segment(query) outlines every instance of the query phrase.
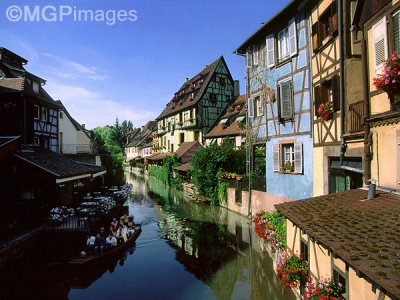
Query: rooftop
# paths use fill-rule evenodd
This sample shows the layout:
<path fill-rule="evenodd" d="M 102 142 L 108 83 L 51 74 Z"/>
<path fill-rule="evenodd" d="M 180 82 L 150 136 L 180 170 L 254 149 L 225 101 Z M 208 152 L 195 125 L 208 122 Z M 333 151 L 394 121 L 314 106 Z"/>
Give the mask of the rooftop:
<path fill-rule="evenodd" d="M 225 63 L 225 59 L 221 56 L 193 77 L 184 82 L 176 94 L 167 105 L 160 115 L 155 119 L 159 120 L 164 118 L 193 106 L 201 100 L 209 82 L 211 80 L 212 76 L 218 65 L 221 62 Z M 194 93 L 194 97 L 195 98 L 191 99 L 191 94 Z"/>
<path fill-rule="evenodd" d="M 366 278 L 378 285 L 388 293 L 396 297 L 400 297 L 400 261 L 399 257 L 400 249 L 400 195 L 378 191 L 374 199 L 366 200 L 368 191 L 359 189 L 349 191 L 275 205 L 276 209 L 284 215 L 291 221 L 319 243 L 324 245 L 332 251 L 334 255 L 340 257 L 354 269 L 358 272 L 359 276 Z"/>

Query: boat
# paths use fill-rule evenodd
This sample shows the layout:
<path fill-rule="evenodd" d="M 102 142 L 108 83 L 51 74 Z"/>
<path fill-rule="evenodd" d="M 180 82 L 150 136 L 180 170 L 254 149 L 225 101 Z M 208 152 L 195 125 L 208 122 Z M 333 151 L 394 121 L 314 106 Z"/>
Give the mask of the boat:
<path fill-rule="evenodd" d="M 140 224 L 135 224 L 135 232 L 127 240 L 127 241 L 115 247 L 103 252 L 104 253 L 96 255 L 92 254 L 87 255 L 80 254 L 79 257 L 73 259 L 69 261 L 69 265 L 91 265 L 98 264 L 109 261 L 121 254 L 132 246 L 142 231 Z"/>

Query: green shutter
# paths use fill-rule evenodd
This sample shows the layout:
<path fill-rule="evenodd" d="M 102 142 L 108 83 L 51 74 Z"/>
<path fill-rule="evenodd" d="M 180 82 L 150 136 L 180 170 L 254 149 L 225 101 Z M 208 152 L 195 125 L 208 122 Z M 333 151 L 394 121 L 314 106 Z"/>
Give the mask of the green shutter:
<path fill-rule="evenodd" d="M 393 30 L 394 46 L 394 50 L 395 52 L 400 53 L 400 10 L 393 15 Z"/>
<path fill-rule="evenodd" d="M 291 82 L 281 82 L 279 86 L 280 95 L 280 101 L 279 105 L 280 109 L 280 118 L 285 120 L 294 118 L 293 117 L 293 103 L 292 86 Z"/>

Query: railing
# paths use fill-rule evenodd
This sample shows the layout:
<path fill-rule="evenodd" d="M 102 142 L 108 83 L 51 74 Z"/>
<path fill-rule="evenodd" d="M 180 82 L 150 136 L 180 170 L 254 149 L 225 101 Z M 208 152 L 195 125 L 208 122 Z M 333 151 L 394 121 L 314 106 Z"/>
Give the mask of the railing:
<path fill-rule="evenodd" d="M 97 147 L 93 146 L 95 145 L 87 144 L 62 144 L 60 147 L 60 153 L 63 154 L 90 154 L 94 155 L 98 153 Z"/>
<path fill-rule="evenodd" d="M 358 102 L 351 104 L 349 104 L 348 117 L 348 131 L 351 132 L 355 132 L 362 131 L 363 129 L 363 119 L 365 114 L 364 109 L 363 101 L 358 101 Z"/>

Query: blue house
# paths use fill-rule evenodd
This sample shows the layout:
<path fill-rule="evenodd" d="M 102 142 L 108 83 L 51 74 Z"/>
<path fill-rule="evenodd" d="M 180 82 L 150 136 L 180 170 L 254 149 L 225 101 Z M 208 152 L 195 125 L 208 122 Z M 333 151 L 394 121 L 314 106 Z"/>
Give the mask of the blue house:
<path fill-rule="evenodd" d="M 253 150 L 250 155 L 250 170 L 258 172 L 259 166 L 265 167 L 266 185 L 265 189 L 267 202 L 269 195 L 279 202 L 289 199 L 295 200 L 311 197 L 313 193 L 313 153 L 312 120 L 311 74 L 309 42 L 310 30 L 308 23 L 308 13 L 301 8 L 301 1 L 293 0 L 254 33 L 234 52 L 246 57 L 248 110 L 249 117 L 248 130 L 248 142 Z M 265 162 L 260 162 L 260 150 L 265 149 Z"/>

